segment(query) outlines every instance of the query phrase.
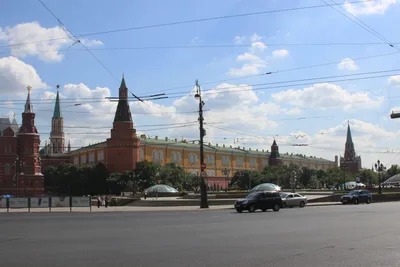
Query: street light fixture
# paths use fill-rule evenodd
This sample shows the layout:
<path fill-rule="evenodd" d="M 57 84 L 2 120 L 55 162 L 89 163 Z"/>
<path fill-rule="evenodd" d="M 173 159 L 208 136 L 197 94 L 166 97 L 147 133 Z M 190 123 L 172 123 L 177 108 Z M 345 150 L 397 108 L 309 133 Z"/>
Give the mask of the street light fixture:
<path fill-rule="evenodd" d="M 375 169 L 378 173 L 378 194 L 382 194 L 381 177 L 381 173 L 383 172 L 385 168 L 382 163 L 381 163 L 379 159 L 376 164 L 375 162 Z"/>
<path fill-rule="evenodd" d="M 203 126 L 204 117 L 203 119 L 203 107 L 205 103 L 202 101 L 201 94 L 201 89 L 197 79 L 195 83 L 197 90 L 196 94 L 194 95 L 195 99 L 199 101 L 199 115 L 198 122 L 199 120 L 200 138 L 200 187 L 201 199 L 200 204 L 200 208 L 208 208 L 207 189 L 204 178 L 205 174 L 205 170 L 206 166 L 204 160 L 204 143 L 203 139 L 206 134 L 206 133 Z"/>

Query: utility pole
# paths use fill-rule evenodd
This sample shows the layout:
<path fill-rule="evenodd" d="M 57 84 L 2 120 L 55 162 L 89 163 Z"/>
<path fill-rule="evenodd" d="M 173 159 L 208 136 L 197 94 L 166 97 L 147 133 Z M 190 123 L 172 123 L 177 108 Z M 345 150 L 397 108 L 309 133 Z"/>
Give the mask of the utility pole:
<path fill-rule="evenodd" d="M 205 168 L 206 170 L 206 165 L 204 162 L 204 144 L 203 139 L 206 133 L 205 132 L 203 125 L 204 118 L 203 117 L 203 108 L 204 104 L 203 100 L 202 102 L 200 85 L 199 84 L 197 79 L 195 83 L 197 90 L 197 91 L 195 95 L 195 99 L 199 101 L 199 116 L 198 121 L 199 119 L 200 139 L 200 171 L 201 169 L 200 176 L 200 189 L 201 195 L 200 208 L 209 208 L 207 196 L 207 189 L 204 178 Z"/>

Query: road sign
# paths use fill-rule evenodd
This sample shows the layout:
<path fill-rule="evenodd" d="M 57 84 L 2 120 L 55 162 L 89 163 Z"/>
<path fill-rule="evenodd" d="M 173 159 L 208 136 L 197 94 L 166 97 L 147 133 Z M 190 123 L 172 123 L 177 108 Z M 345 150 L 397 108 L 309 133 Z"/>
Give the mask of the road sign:
<path fill-rule="evenodd" d="M 206 164 L 204 163 L 202 163 L 201 167 L 203 170 L 206 169 Z"/>

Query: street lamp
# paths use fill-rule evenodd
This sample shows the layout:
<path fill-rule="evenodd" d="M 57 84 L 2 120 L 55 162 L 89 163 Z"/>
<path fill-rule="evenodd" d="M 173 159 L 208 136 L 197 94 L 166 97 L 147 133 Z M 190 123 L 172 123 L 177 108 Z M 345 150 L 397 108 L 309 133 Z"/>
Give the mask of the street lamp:
<path fill-rule="evenodd" d="M 224 168 L 222 172 L 223 172 L 223 173 L 226 177 L 226 189 L 228 188 L 229 184 L 229 177 L 230 169 Z"/>
<path fill-rule="evenodd" d="M 17 155 L 16 159 L 15 160 L 13 166 L 14 164 L 14 173 L 13 182 L 16 188 L 16 197 L 20 196 L 19 195 L 19 174 L 23 172 L 21 172 L 22 167 L 23 169 L 24 163 L 21 158 Z"/>
<path fill-rule="evenodd" d="M 205 170 L 206 166 L 204 162 L 204 144 L 203 139 L 206 134 L 206 133 L 203 126 L 204 117 L 203 119 L 203 107 L 205 103 L 203 101 L 202 102 L 200 85 L 199 84 L 197 79 L 195 83 L 197 90 L 196 94 L 194 95 L 195 99 L 199 101 L 199 115 L 198 122 L 199 120 L 200 140 L 200 191 L 201 195 L 200 208 L 208 208 L 207 189 L 204 178 Z"/>
<path fill-rule="evenodd" d="M 385 168 L 382 163 L 381 163 L 379 159 L 376 164 L 375 162 L 375 169 L 378 173 L 378 194 L 382 194 L 381 179 L 381 174 Z"/>

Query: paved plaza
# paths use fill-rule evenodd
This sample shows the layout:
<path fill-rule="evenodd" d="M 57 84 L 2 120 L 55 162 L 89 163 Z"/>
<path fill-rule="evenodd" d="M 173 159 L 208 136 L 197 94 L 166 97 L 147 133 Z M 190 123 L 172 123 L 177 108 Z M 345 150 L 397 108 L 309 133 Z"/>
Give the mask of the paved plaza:
<path fill-rule="evenodd" d="M 175 211 L 119 212 L 83 212 L 25 213 L 17 212 L 0 214 L 0 258 L 3 266 L 88 266 L 174 266 L 299 266 L 361 266 L 366 267 L 397 266 L 400 255 L 400 236 L 398 228 L 400 217 L 400 203 L 392 202 L 367 205 L 337 205 L 321 207 L 284 209 L 278 212 L 237 213 L 230 209 L 209 210 L 205 212 L 186 210 Z"/>

